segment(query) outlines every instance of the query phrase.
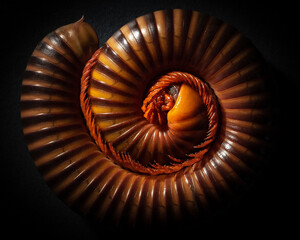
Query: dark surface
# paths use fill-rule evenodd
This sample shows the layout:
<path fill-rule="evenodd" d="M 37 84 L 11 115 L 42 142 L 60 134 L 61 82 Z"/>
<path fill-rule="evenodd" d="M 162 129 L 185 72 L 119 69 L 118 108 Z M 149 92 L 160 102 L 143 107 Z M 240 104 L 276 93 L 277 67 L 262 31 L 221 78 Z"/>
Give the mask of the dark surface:
<path fill-rule="evenodd" d="M 264 57 L 270 71 L 271 85 L 278 86 L 279 92 L 278 97 L 281 113 L 277 119 L 279 123 L 278 143 L 270 164 L 259 179 L 243 198 L 221 214 L 211 220 L 204 226 L 193 226 L 178 235 L 175 228 L 171 236 L 180 236 L 187 233 L 191 237 L 207 237 L 211 235 L 223 237 L 268 237 L 281 236 L 287 239 L 294 229 L 297 216 L 295 205 L 296 193 L 300 187 L 294 187 L 296 180 L 296 163 L 300 160 L 297 155 L 298 133 L 298 99 L 299 87 L 298 80 L 299 51 L 298 18 L 296 14 L 296 6 L 287 1 L 276 2 L 252 1 L 191 1 L 187 0 L 181 1 L 114 1 L 100 1 L 93 3 L 89 1 L 75 2 L 61 1 L 57 3 L 53 1 L 34 3 L 2 3 L 1 36 L 4 41 L 1 45 L 1 93 L 0 97 L 1 109 L 1 148 L 0 152 L 1 212 L 3 222 L 0 226 L 1 234 L 8 233 L 10 239 L 19 236 L 24 237 L 66 239 L 99 239 L 107 237 L 107 230 L 94 226 L 67 207 L 46 185 L 30 157 L 22 133 L 19 102 L 22 77 L 28 59 L 36 45 L 46 34 L 63 25 L 76 21 L 84 15 L 87 22 L 97 30 L 101 45 L 118 29 L 132 19 L 152 11 L 169 8 L 182 8 L 200 11 L 221 19 L 236 28 L 252 41 Z M 128 237 L 117 232 L 111 232 L 112 236 Z M 155 237 L 159 234 L 169 235 L 169 233 L 158 232 L 148 236 Z M 128 233 L 128 236 L 135 236 L 135 233 Z"/>

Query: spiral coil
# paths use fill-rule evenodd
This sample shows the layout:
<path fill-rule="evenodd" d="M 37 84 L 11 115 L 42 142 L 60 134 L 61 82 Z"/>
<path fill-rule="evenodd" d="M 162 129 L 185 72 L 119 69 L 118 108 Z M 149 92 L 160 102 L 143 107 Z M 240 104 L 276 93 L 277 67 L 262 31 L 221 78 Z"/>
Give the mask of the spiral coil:
<path fill-rule="evenodd" d="M 101 221 L 117 224 L 150 226 L 156 224 L 180 223 L 186 219 L 201 218 L 202 214 L 222 200 L 232 196 L 237 186 L 243 185 L 246 176 L 254 172 L 264 159 L 263 151 L 269 146 L 267 142 L 269 111 L 261 58 L 251 43 L 235 30 L 222 21 L 195 11 L 175 9 L 155 12 L 138 18 L 123 26 L 98 50 L 98 38 L 91 26 L 81 20 L 50 33 L 37 46 L 29 60 L 23 79 L 21 100 L 24 135 L 32 158 L 47 182 L 58 196 L 73 208 L 84 214 L 91 214 Z M 177 124 L 182 121 L 181 110 L 175 111 L 179 105 L 188 106 L 186 115 L 198 124 Z M 170 118 L 176 125 L 176 132 L 169 133 L 165 129 L 172 129 Z M 188 96 L 195 96 L 196 101 L 192 101 Z"/>

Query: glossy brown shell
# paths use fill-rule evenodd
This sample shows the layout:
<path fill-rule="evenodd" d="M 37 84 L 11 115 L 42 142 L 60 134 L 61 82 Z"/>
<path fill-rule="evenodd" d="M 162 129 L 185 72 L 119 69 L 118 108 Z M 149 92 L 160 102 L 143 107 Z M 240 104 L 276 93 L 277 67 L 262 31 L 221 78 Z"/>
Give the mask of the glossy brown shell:
<path fill-rule="evenodd" d="M 91 70 L 98 69 L 111 81 L 113 85 L 100 81 L 103 90 L 113 98 L 120 93 L 131 101 L 141 101 L 146 88 L 155 75 L 176 70 L 190 73 L 200 78 L 208 84 L 217 98 L 220 112 L 218 133 L 211 147 L 202 160 L 172 173 L 154 176 L 135 172 L 116 164 L 114 160 L 104 154 L 91 136 L 82 115 L 79 99 L 82 70 L 97 48 L 97 39 L 96 34 L 89 25 L 82 21 L 60 28 L 46 36 L 36 48 L 29 61 L 24 76 L 21 101 L 24 133 L 31 155 L 40 171 L 55 193 L 73 208 L 84 214 L 90 214 L 96 217 L 99 221 L 110 222 L 114 225 L 120 224 L 148 226 L 175 223 L 179 224 L 186 219 L 201 219 L 204 213 L 214 208 L 215 204 L 231 197 L 239 186 L 243 185 L 247 177 L 254 172 L 261 163 L 267 143 L 269 109 L 267 103 L 268 95 L 265 89 L 260 56 L 250 42 L 234 29 L 222 21 L 198 12 L 175 9 L 176 10 L 157 11 L 135 19 L 116 32 L 101 49 L 101 53 L 93 63 Z M 112 105 L 110 113 L 114 113 L 114 107 L 117 103 L 101 97 L 97 104 Z M 118 112 L 134 113 L 129 104 L 119 104 Z M 68 29 L 73 29 L 76 40 L 65 37 L 70 35 Z M 139 118 L 131 123 L 132 128 L 145 119 Z M 119 118 L 120 114 L 112 114 L 111 118 Z M 129 88 L 136 88 L 136 97 Z M 88 37 L 81 37 L 83 31 Z M 113 86 L 121 82 L 117 89 Z"/>

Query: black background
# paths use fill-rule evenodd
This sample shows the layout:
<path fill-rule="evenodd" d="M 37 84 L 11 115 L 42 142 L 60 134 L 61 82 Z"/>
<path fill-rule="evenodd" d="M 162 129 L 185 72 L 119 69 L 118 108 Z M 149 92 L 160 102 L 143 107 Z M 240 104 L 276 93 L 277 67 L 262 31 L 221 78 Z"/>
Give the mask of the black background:
<path fill-rule="evenodd" d="M 0 225 L 0 235 L 7 233 L 10 239 L 17 236 L 37 238 L 74 239 L 96 239 L 107 238 L 107 230 L 96 227 L 67 207 L 46 185 L 29 155 L 23 136 L 20 118 L 20 89 L 23 73 L 29 57 L 36 45 L 46 34 L 63 25 L 76 21 L 84 14 L 86 22 L 90 23 L 98 32 L 101 46 L 115 31 L 132 19 L 152 11 L 171 8 L 182 8 L 200 11 L 221 19 L 233 26 L 251 40 L 265 58 L 270 73 L 271 83 L 278 88 L 277 101 L 273 102 L 282 110 L 277 119 L 279 123 L 278 140 L 271 162 L 257 183 L 245 195 L 242 199 L 228 210 L 211 220 L 206 225 L 194 226 L 177 235 L 177 228 L 170 232 L 154 232 L 147 235 L 153 238 L 159 235 L 183 236 L 206 239 L 211 236 L 231 237 L 270 237 L 279 236 L 288 238 L 296 226 L 299 214 L 296 208 L 296 194 L 300 187 L 296 186 L 298 154 L 297 147 L 299 143 L 299 106 L 298 94 L 299 90 L 299 19 L 296 5 L 291 1 L 210 1 L 206 0 L 196 1 L 185 0 L 133 1 L 84 1 L 53 1 L 17 2 L 1 3 L 1 79 L 0 88 L 1 138 L 0 165 L 0 218 L 5 222 Z M 109 232 L 114 236 L 128 237 L 117 232 Z M 126 234 L 134 236 L 134 232 Z"/>

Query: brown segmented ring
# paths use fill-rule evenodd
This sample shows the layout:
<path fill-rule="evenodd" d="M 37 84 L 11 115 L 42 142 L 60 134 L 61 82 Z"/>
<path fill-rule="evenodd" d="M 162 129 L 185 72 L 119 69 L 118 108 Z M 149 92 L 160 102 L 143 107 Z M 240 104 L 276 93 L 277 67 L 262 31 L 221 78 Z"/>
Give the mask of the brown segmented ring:
<path fill-rule="evenodd" d="M 97 33 L 82 19 L 75 23 L 64 26 L 47 35 L 37 46 L 29 60 L 23 79 L 21 100 L 23 129 L 30 153 L 36 165 L 53 191 L 70 206 L 83 214 L 91 215 L 101 222 L 109 222 L 114 225 L 139 226 L 166 225 L 170 223 L 180 224 L 187 219 L 200 219 L 218 203 L 233 196 L 237 186 L 242 186 L 248 176 L 252 174 L 264 159 L 263 150 L 269 147 L 266 138 L 269 133 L 270 111 L 261 58 L 254 46 L 236 30 L 222 21 L 210 16 L 194 11 L 176 9 L 153 12 L 135 19 L 122 27 L 99 50 Z"/>

